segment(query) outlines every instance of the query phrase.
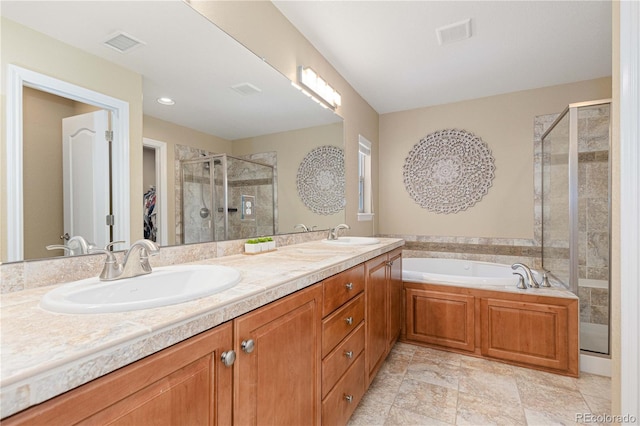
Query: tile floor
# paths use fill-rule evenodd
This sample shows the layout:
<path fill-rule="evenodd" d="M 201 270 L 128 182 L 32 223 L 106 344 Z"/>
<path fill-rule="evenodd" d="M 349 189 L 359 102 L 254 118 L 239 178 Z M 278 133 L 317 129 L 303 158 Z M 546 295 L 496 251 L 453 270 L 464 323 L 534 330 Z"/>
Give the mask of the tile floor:
<path fill-rule="evenodd" d="M 576 379 L 461 355 L 402 343 L 397 343 L 350 420 L 349 425 L 548 425 L 590 423 L 584 415 L 591 413 L 595 415 L 610 414 L 610 378 L 584 373 Z"/>

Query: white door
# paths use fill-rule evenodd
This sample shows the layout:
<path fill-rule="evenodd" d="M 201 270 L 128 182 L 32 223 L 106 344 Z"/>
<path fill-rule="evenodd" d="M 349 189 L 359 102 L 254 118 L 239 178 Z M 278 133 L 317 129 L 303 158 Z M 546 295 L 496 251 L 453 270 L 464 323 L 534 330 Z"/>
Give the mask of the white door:
<path fill-rule="evenodd" d="M 103 248 L 110 240 L 110 230 L 106 220 L 109 210 L 109 148 L 106 136 L 109 120 L 109 113 L 105 109 L 63 119 L 63 159 L 64 231 L 71 236 L 81 236 L 98 247 Z"/>

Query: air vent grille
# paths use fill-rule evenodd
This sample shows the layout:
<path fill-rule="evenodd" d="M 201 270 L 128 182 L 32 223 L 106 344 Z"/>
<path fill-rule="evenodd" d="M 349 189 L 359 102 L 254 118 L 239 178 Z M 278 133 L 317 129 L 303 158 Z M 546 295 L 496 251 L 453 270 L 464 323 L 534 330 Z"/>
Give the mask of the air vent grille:
<path fill-rule="evenodd" d="M 110 36 L 104 43 L 106 45 L 122 53 L 127 53 L 142 45 L 146 44 L 141 41 L 130 35 L 123 32 L 119 32 Z"/>
<path fill-rule="evenodd" d="M 448 25 L 436 29 L 436 33 L 439 45 L 442 45 L 459 41 L 470 38 L 471 36 L 471 19 L 468 19 Z"/>
<path fill-rule="evenodd" d="M 247 96 L 257 94 L 263 92 L 259 88 L 250 83 L 241 83 L 233 86 L 231 88 L 237 92 L 244 96 Z"/>

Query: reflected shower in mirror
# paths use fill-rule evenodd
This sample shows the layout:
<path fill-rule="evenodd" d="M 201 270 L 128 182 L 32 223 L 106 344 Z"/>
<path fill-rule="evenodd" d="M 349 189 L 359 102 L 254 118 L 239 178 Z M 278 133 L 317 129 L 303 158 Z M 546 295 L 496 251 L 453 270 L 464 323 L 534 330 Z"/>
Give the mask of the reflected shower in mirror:
<path fill-rule="evenodd" d="M 274 233 L 300 232 L 294 225 L 302 223 L 322 229 L 344 221 L 344 211 L 333 215 L 317 215 L 306 208 L 298 198 L 295 188 L 296 170 L 305 155 L 317 146 L 332 145 L 343 148 L 343 120 L 332 111 L 322 108 L 293 86 L 288 79 L 182 1 L 114 2 L 46 2 L 2 1 L 2 66 L 18 62 L 20 66 L 125 102 L 129 105 L 129 127 L 123 134 L 128 139 L 129 149 L 111 152 L 113 158 L 127 158 L 127 174 L 112 173 L 112 198 L 117 202 L 128 201 L 131 213 L 115 217 L 115 224 L 128 224 L 126 237 L 113 236 L 107 240 L 124 239 L 130 242 L 143 236 L 143 198 L 150 186 L 142 184 L 142 138 L 148 138 L 166 145 L 166 175 L 160 176 L 168 197 L 155 201 L 164 204 L 166 233 L 161 240 L 169 244 L 181 244 L 181 205 L 178 197 L 180 161 L 195 158 L 203 153 L 208 156 L 224 154 L 274 166 Z M 64 225 L 46 225 L 48 234 L 25 222 L 25 232 L 40 250 L 10 260 L 28 259 L 63 255 L 63 251 L 46 251 L 44 246 L 63 243 Z M 112 37 L 124 35 L 138 41 L 139 45 L 126 52 L 118 51 L 104 43 Z M 61 161 L 50 158 L 45 179 L 62 174 Z M 36 211 L 39 206 L 28 204 L 26 193 L 41 183 L 24 181 L 24 211 Z M 54 216 L 63 216 L 62 207 L 56 203 L 47 204 L 47 210 Z M 176 101 L 173 106 L 162 105 L 155 100 L 168 95 Z M 12 242 L 2 240 L 3 261 L 7 261 L 7 248 Z M 39 150 L 40 145 L 23 149 Z M 259 229 L 257 234 L 267 234 L 266 230 Z M 13 139 L 4 141 L 8 145 L 15 143 Z M 4 106 L 13 105 L 3 98 Z"/>

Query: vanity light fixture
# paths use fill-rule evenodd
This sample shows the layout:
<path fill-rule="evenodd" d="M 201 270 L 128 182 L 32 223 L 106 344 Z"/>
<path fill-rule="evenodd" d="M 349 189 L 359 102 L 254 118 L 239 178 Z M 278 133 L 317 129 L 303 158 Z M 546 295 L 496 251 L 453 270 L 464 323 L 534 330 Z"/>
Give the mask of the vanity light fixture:
<path fill-rule="evenodd" d="M 294 85 L 302 90 L 303 92 L 322 105 L 334 109 L 341 105 L 341 95 L 311 68 L 300 66 L 298 68 L 298 81 L 301 86 Z"/>
<path fill-rule="evenodd" d="M 172 98 L 166 97 L 161 97 L 157 99 L 157 102 L 163 105 L 165 105 L 170 106 L 175 104 L 175 102 Z"/>

